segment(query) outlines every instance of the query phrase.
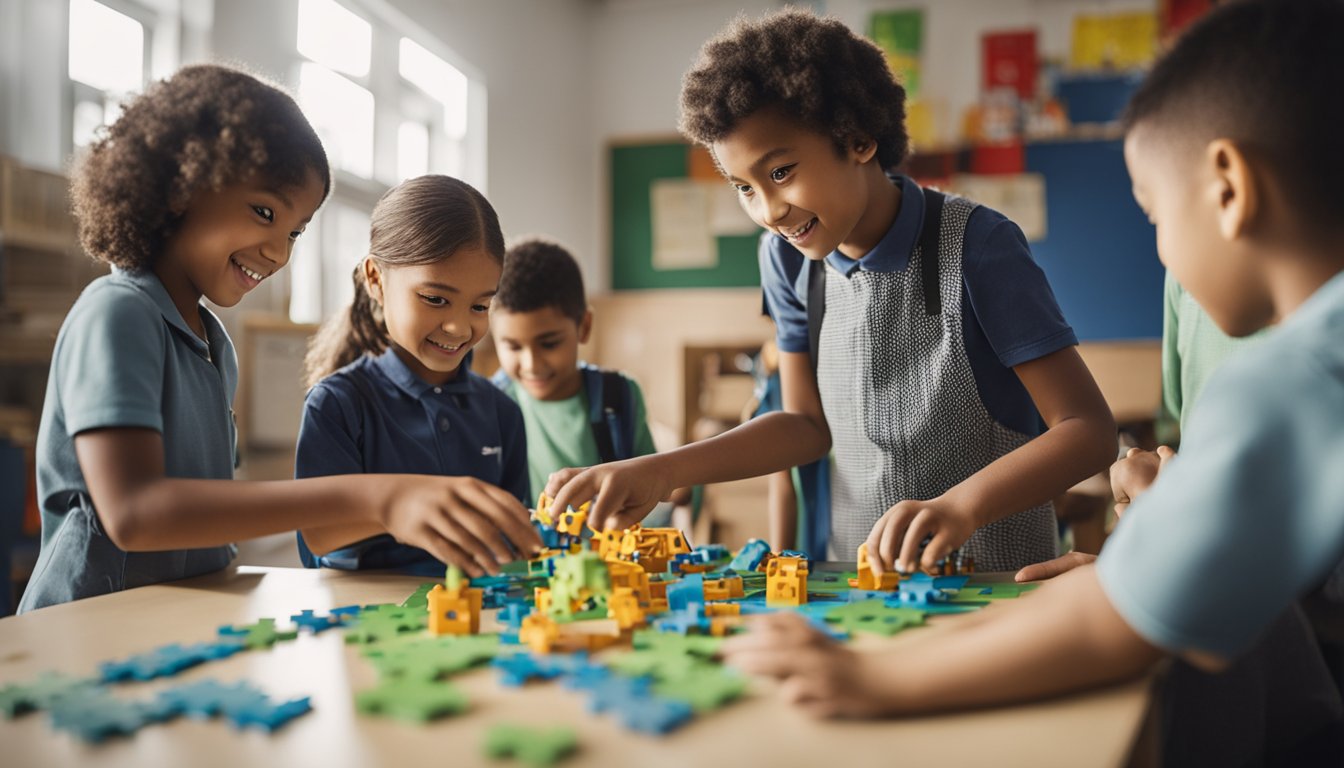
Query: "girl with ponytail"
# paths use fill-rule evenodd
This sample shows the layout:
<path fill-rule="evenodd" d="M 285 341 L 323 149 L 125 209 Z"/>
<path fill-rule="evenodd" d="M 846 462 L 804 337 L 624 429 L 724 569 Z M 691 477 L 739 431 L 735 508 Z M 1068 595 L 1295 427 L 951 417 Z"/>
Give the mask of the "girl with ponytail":
<path fill-rule="evenodd" d="M 452 561 L 476 562 L 475 574 L 513 558 L 499 522 L 530 496 L 523 419 L 517 405 L 482 377 L 470 371 L 470 352 L 488 331 L 489 307 L 498 286 L 505 248 L 498 218 L 487 200 L 471 186 L 450 176 L 428 175 L 406 181 L 386 193 L 372 212 L 370 251 L 353 272 L 355 295 L 349 308 L 331 319 L 316 335 L 306 361 L 309 386 L 297 449 L 297 478 L 360 473 L 405 473 L 441 475 L 449 481 L 462 514 L 442 521 L 454 536 Z M 443 558 L 402 542 L 375 524 L 344 524 L 302 528 L 297 540 L 304 565 L 347 569 L 392 568 L 427 574 L 442 574 Z"/>

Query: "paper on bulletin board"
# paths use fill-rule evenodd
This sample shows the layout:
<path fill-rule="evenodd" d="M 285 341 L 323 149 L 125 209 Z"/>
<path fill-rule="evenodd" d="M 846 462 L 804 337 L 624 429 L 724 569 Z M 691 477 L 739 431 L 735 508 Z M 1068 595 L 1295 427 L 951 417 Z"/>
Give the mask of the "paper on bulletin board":
<path fill-rule="evenodd" d="M 1156 15 L 1151 12 L 1137 11 L 1106 15 L 1079 15 L 1075 17 L 1072 32 L 1073 36 L 1070 57 L 1070 66 L 1077 69 L 1125 69 L 1141 67 L 1152 62 L 1157 52 L 1158 24 Z"/>
<path fill-rule="evenodd" d="M 650 186 L 652 221 L 652 266 L 659 270 L 714 268 L 718 263 L 717 245 L 711 226 L 709 213 L 711 206 L 711 193 L 706 183 L 688 179 L 657 179 Z"/>
<path fill-rule="evenodd" d="M 923 10 L 914 9 L 876 12 L 869 17 L 868 36 L 884 51 L 889 66 L 905 89 L 908 100 L 918 99 L 920 91 L 920 61 L 922 50 L 923 28 Z"/>
<path fill-rule="evenodd" d="M 1010 175 L 984 175 L 962 174 L 953 175 L 951 179 L 951 191 L 968 199 L 998 211 L 1017 224 L 1022 230 L 1028 241 L 1041 241 L 1047 236 L 1047 224 L 1045 194 L 1045 180 L 1042 174 L 1029 173 Z"/>

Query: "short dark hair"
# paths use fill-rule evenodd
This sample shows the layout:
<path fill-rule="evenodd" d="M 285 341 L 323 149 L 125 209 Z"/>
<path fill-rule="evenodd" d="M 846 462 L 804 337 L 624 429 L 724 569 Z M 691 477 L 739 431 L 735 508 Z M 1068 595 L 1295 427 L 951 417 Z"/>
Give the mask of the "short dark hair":
<path fill-rule="evenodd" d="M 679 129 L 694 142 L 708 146 L 730 134 L 743 119 L 767 107 L 779 107 L 806 126 L 831 136 L 840 153 L 862 140 L 876 141 L 878 163 L 887 170 L 900 165 L 907 155 L 909 143 L 905 127 L 905 91 L 893 75 L 881 50 L 872 42 L 852 32 L 844 23 L 832 17 L 819 17 L 808 11 L 788 8 L 754 20 L 741 15 L 702 47 L 697 61 L 682 81 Z"/>
<path fill-rule="evenodd" d="M 76 170 L 72 184 L 72 199 L 82 244 L 91 257 L 128 269 L 151 269 L 194 196 L 203 189 L 217 190 L 258 173 L 268 182 L 282 188 L 302 186 L 310 170 L 322 181 L 325 199 L 332 177 L 320 139 L 292 98 L 281 89 L 240 70 L 218 65 L 188 65 L 125 103 L 120 117 L 101 132 Z"/>
<path fill-rule="evenodd" d="M 557 243 L 539 238 L 529 238 L 516 243 L 507 250 L 498 291 L 493 300 L 493 306 L 504 311 L 519 313 L 554 307 L 566 317 L 580 324 L 588 310 L 582 275 L 578 263 L 569 251 Z"/>
<path fill-rule="evenodd" d="M 1344 0 L 1240 0 L 1219 6 L 1187 30 L 1168 53 L 1158 61 L 1132 97 L 1123 117 L 1126 130 L 1150 127 L 1176 142 L 1202 146 L 1219 137 L 1232 140 L 1268 163 L 1294 207 L 1315 221 L 1335 223 L 1344 207 L 1344 154 L 1338 146 L 1339 131 L 1344 119 Z"/>

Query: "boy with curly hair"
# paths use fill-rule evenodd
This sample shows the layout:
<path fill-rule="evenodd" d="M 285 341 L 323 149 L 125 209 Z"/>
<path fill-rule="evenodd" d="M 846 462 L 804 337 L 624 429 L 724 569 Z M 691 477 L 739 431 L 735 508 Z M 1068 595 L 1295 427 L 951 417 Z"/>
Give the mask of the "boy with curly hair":
<path fill-rule="evenodd" d="M 186 67 L 127 102 L 121 115 L 90 148 L 73 180 L 73 198 L 83 246 L 91 256 L 113 265 L 112 273 L 89 284 L 66 316 L 54 349 L 37 445 L 37 484 L 43 526 L 39 559 L 19 607 L 20 611 L 223 569 L 236 554 L 232 541 L 328 523 L 376 523 L 396 536 L 479 573 L 455 542 L 479 519 L 526 550 L 540 545 L 518 500 L 450 486 L 448 478 L 400 475 L 349 476 L 274 483 L 233 482 L 237 437 L 231 408 L 239 374 L 234 348 L 220 321 L 201 301 L 229 308 L 287 264 L 295 242 L 330 190 L 331 174 L 321 142 L 290 95 L 242 71 L 210 64 Z"/>
<path fill-rule="evenodd" d="M 903 89 L 891 74 L 879 49 L 836 20 L 786 9 L 753 21 L 742 17 L 704 45 L 699 60 L 683 79 L 681 131 L 708 148 L 749 215 L 766 230 L 759 249 L 764 292 L 776 325 L 785 411 L 760 417 L 723 435 L 664 455 L 587 470 L 559 490 L 558 503 L 595 497 L 594 522 L 623 525 L 636 518 L 670 486 L 738 479 L 815 461 L 834 445 L 830 532 L 832 557 L 850 559 L 863 544 L 874 570 L 930 568 L 959 548 L 984 570 L 1012 570 L 1056 556 L 1056 525 L 1049 499 L 1108 466 L 1114 455 L 1114 421 L 1075 348 L 1077 342 L 1018 226 L 997 212 L 964 199 L 921 188 L 908 177 L 892 175 L 907 155 Z"/>
<path fill-rule="evenodd" d="M 1078 566 L 1013 605 L 996 606 L 956 632 L 912 639 L 897 653 L 862 653 L 837 645 L 792 616 L 770 616 L 753 632 L 724 644 L 725 657 L 742 669 L 783 679 L 788 697 L 818 716 L 893 716 L 1033 700 L 1136 678 L 1166 656 L 1214 673 L 1201 709 L 1184 722 L 1160 701 L 1166 763 L 1177 765 L 1344 765 L 1344 709 L 1293 603 L 1323 580 L 1344 554 L 1344 291 L 1343 154 L 1338 151 L 1338 127 L 1344 120 L 1344 47 L 1344 3 L 1339 0 L 1242 0 L 1222 5 L 1190 28 L 1146 77 L 1127 107 L 1124 152 L 1136 199 L 1155 226 L 1159 258 L 1224 333 L 1241 339 L 1279 320 L 1273 333 L 1218 367 L 1203 390 L 1183 441 L 1184 449 L 1132 503 L 1095 565 Z M 1305 640 L 1294 657 L 1282 656 L 1294 634 Z"/>

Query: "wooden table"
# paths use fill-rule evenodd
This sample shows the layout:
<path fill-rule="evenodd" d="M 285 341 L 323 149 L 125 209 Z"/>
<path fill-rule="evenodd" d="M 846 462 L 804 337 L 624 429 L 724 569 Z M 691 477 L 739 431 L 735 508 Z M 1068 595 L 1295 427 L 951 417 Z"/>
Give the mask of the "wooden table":
<path fill-rule="evenodd" d="M 353 694 L 375 684 L 376 672 L 336 630 L 196 667 L 166 681 L 117 685 L 115 695 L 145 698 L 171 685 L 207 677 L 252 681 L 275 700 L 311 695 L 313 710 L 274 734 L 235 730 L 225 722 L 183 719 L 144 727 L 135 737 L 91 745 L 51 728 L 44 712 L 0 723 L 0 764 L 7 766 L 335 766 L 419 765 L 456 766 L 481 764 L 485 727 L 502 722 L 554 721 L 577 729 L 581 750 L 564 765 L 639 766 L 817 766 L 837 768 L 869 764 L 943 766 L 1121 765 L 1128 761 L 1149 707 L 1148 684 L 1143 680 L 1096 692 L 1011 708 L 888 722 L 814 721 L 780 703 L 767 681 L 753 681 L 747 696 L 724 709 L 700 717 L 668 737 L 656 738 L 622 730 L 609 716 L 585 713 L 586 696 L 552 683 L 534 683 L 521 690 L 501 687 L 493 670 L 475 670 L 453 679 L 472 701 L 467 713 L 422 727 L 356 713 Z M 273 616 L 282 625 L 301 609 L 401 601 L 426 579 L 396 575 L 276 568 L 241 567 L 208 576 L 93 598 L 0 620 L 0 684 L 29 681 L 40 671 L 52 669 L 72 675 L 93 675 L 100 661 L 123 658 L 167 643 L 211 640 L 218 625 L 247 623 Z M 957 616 L 942 616 L 931 625 L 887 640 L 895 653 L 911 633 L 956 631 Z"/>

